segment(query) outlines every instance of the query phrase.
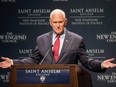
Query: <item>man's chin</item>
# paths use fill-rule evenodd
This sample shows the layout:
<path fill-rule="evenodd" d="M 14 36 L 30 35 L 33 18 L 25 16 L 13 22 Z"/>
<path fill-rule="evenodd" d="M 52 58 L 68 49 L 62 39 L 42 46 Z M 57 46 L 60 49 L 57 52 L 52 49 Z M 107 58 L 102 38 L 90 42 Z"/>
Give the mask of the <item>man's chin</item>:
<path fill-rule="evenodd" d="M 64 32 L 62 31 L 55 31 L 56 34 L 62 34 Z"/>

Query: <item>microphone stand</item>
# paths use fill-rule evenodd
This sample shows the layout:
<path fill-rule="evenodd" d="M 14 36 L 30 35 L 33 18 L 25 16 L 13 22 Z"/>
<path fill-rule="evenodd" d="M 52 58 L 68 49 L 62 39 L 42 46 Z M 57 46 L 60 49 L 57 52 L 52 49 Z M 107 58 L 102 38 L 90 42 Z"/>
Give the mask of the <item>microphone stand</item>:
<path fill-rule="evenodd" d="M 53 44 L 48 50 L 43 58 L 39 64 L 41 65 L 47 56 L 51 49 L 52 46 L 53 48 Z"/>

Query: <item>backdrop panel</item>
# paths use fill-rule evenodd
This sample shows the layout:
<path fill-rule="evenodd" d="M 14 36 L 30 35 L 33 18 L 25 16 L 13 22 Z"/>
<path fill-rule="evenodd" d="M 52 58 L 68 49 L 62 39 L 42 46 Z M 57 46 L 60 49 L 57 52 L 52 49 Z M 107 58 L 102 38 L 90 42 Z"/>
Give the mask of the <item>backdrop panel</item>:
<path fill-rule="evenodd" d="M 51 30 L 51 28 L 49 25 L 49 15 L 52 10 L 57 8 L 61 9 L 65 11 L 68 19 L 68 23 L 66 27 L 71 31 L 72 31 L 79 34 L 84 37 L 84 39 L 86 46 L 87 52 L 89 56 L 95 59 L 99 59 L 102 60 L 113 57 L 116 57 L 116 10 L 115 12 L 116 4 L 116 0 L 65 0 L 0 0 L 0 52 L 0 56 L 5 56 L 9 57 L 13 59 L 20 59 L 28 57 L 29 53 L 30 55 L 36 44 L 36 37 Z M 111 68 L 113 69 L 109 69 L 104 73 L 97 73 L 86 70 L 92 74 L 93 87 L 114 87 L 116 84 L 116 68 Z M 0 67 L 0 87 L 6 87 L 8 86 L 10 69 L 1 69 Z"/>

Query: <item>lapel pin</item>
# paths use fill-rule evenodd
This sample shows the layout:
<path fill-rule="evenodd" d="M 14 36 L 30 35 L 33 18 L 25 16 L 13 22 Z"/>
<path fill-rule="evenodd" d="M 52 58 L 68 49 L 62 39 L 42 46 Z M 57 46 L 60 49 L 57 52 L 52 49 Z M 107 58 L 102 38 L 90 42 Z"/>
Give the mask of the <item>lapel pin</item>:
<path fill-rule="evenodd" d="M 68 43 L 68 40 L 66 40 L 66 43 Z"/>

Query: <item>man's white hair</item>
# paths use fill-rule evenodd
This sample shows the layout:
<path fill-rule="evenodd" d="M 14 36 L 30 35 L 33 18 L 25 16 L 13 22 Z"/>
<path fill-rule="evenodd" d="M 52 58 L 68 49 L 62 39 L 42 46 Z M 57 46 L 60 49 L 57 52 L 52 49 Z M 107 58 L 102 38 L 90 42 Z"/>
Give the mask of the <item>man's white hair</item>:
<path fill-rule="evenodd" d="M 65 19 L 66 17 L 66 15 L 64 11 L 60 9 L 57 9 L 53 10 L 50 14 L 50 20 L 52 18 L 53 14 L 60 13 L 62 14 Z"/>

